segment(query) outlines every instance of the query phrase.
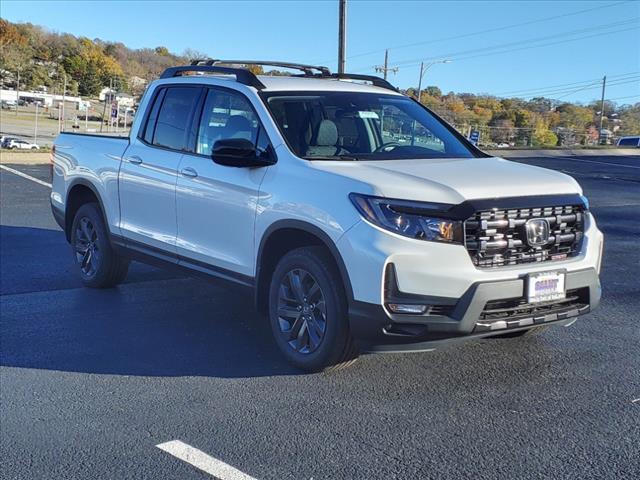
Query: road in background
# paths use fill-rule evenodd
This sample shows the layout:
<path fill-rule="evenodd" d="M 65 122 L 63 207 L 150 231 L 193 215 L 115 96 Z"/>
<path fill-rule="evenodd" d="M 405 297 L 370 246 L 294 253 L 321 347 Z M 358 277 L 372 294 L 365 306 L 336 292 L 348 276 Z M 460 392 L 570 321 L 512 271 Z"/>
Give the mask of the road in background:
<path fill-rule="evenodd" d="M 250 308 L 250 298 L 225 284 L 209 283 L 135 264 L 126 282 L 115 290 L 84 290 L 73 269 L 68 244 L 49 213 L 48 188 L 0 170 L 1 244 L 0 404 L 2 478 L 175 478 L 211 478 L 155 446 L 177 439 L 258 479 L 342 478 L 347 479 L 402 478 L 639 478 L 640 400 L 639 310 L 640 168 L 640 157 L 574 157 L 566 158 L 517 158 L 521 161 L 571 173 L 583 187 L 606 239 L 602 277 L 604 291 L 601 308 L 567 328 L 555 327 L 532 339 L 487 339 L 429 353 L 364 356 L 350 369 L 330 374 L 302 374 L 283 361 L 273 344 L 267 323 Z M 47 166 L 8 165 L 27 174 L 48 182 Z"/>

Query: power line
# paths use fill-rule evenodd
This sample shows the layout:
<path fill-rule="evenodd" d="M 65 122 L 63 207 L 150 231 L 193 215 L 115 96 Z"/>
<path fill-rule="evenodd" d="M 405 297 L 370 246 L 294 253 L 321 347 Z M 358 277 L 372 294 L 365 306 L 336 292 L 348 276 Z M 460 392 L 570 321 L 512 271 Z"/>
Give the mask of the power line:
<path fill-rule="evenodd" d="M 511 96 L 520 97 L 545 96 L 549 95 L 566 94 L 589 89 L 592 89 L 594 85 L 601 85 L 601 79 L 599 80 L 595 80 L 590 83 L 585 85 L 575 86 L 567 88 L 546 90 L 539 90 L 532 92 L 521 93 Z M 635 77 L 617 79 L 609 83 L 610 86 L 629 84 L 627 83 L 638 83 L 640 86 L 640 75 Z M 503 96 L 509 96 L 504 94 L 497 94 Z"/>
<path fill-rule="evenodd" d="M 617 100 L 629 98 L 640 98 L 640 94 L 636 95 L 630 95 L 619 97 L 618 97 L 607 99 L 608 101 L 612 101 Z"/>
<path fill-rule="evenodd" d="M 545 22 L 556 19 L 563 18 L 606 8 L 609 8 L 632 2 L 632 0 L 627 0 L 614 3 L 567 13 L 524 22 L 487 29 L 454 36 L 444 37 L 437 39 L 406 44 L 396 46 L 390 48 L 393 50 L 403 49 L 446 41 L 454 40 L 501 31 L 514 28 Z M 376 54 L 385 50 L 379 49 L 348 56 L 349 59 L 357 58 Z M 332 59 L 317 63 L 322 63 L 332 61 Z"/>
<path fill-rule="evenodd" d="M 607 30 L 617 26 L 622 26 L 630 24 L 634 25 L 633 29 L 639 28 L 638 21 L 640 17 L 634 17 L 634 18 L 602 25 L 589 27 L 562 33 L 512 42 L 485 47 L 462 51 L 445 53 L 428 57 L 417 58 L 396 62 L 396 66 L 404 66 L 416 64 L 420 62 L 438 58 L 454 58 L 458 59 L 465 58 L 476 58 L 469 55 L 479 53 L 483 56 L 482 52 L 502 49 L 520 45 L 529 45 L 525 48 L 535 48 L 538 46 L 532 46 L 527 44 L 558 38 L 567 37 L 603 30 Z M 563 43 L 568 41 L 572 41 L 575 39 L 568 39 L 558 43 Z M 607 33 L 616 33 L 614 32 L 604 32 Z"/>
<path fill-rule="evenodd" d="M 490 51 L 487 53 L 481 53 L 476 55 L 462 56 L 458 56 L 468 52 L 459 52 L 452 54 L 443 54 L 422 59 L 422 61 L 438 58 L 447 57 L 456 61 L 501 54 L 530 49 L 540 48 L 542 47 L 567 43 L 584 39 L 624 32 L 625 31 L 636 30 L 639 26 L 635 26 L 626 29 L 622 29 L 608 32 L 604 32 L 580 37 L 536 45 L 530 45 L 518 48 L 499 51 Z M 414 60 L 407 60 L 407 61 L 397 64 L 405 67 L 419 64 L 421 62 L 414 62 Z M 370 67 L 355 70 L 356 74 L 358 72 L 370 71 Z M 540 41 L 540 39 L 530 39 L 525 43 Z M 503 46 L 497 46 L 500 48 L 504 48 L 504 44 Z M 518 42 L 522 44 L 526 42 Z"/>
<path fill-rule="evenodd" d="M 600 82 L 602 80 L 598 78 L 594 78 L 592 79 L 584 80 L 568 83 L 551 85 L 543 87 L 514 90 L 497 93 L 501 95 L 526 92 L 525 93 L 551 89 L 558 87 L 575 86 L 588 83 L 596 82 Z M 608 77 L 614 79 L 619 77 L 634 76 L 640 74 L 640 71 L 635 71 L 622 74 L 610 75 L 612 76 Z"/>

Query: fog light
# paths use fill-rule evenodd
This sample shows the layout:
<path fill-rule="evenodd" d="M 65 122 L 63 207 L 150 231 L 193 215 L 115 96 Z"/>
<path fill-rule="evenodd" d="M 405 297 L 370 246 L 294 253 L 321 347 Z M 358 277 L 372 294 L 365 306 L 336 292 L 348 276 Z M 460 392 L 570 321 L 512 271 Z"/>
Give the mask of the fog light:
<path fill-rule="evenodd" d="M 429 306 L 425 305 L 405 304 L 399 304 L 391 303 L 387 305 L 389 309 L 392 313 L 407 314 L 424 314 Z"/>

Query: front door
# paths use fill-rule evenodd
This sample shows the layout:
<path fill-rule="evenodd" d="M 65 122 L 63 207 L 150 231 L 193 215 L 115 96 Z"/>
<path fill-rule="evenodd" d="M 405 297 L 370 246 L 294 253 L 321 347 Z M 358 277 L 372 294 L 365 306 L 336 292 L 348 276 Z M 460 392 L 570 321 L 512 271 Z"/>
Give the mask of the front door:
<path fill-rule="evenodd" d="M 260 148 L 268 149 L 268 139 L 248 99 L 238 92 L 215 87 L 208 90 L 197 135 L 195 154 L 185 154 L 179 167 L 176 195 L 177 217 L 177 251 L 180 256 L 185 257 L 184 263 L 202 262 L 208 266 L 249 276 L 254 274 L 254 225 L 261 183 L 268 168 L 240 168 L 224 166 L 214 163 L 211 156 L 213 145 L 218 139 L 243 138 L 251 141 Z"/>

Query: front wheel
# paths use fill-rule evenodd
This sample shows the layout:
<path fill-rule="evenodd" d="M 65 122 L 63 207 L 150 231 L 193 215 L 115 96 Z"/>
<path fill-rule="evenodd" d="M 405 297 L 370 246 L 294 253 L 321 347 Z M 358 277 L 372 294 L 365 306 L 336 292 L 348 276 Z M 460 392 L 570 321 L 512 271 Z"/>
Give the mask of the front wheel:
<path fill-rule="evenodd" d="M 306 371 L 324 371 L 336 369 L 349 365 L 358 357 L 349 328 L 344 290 L 340 276 L 330 255 L 319 247 L 303 247 L 289 252 L 278 262 L 271 280 L 269 295 L 269 315 L 271 326 L 277 345 L 290 363 Z"/>
<path fill-rule="evenodd" d="M 74 218 L 71 231 L 71 241 L 74 257 L 79 268 L 81 280 L 85 286 L 93 288 L 107 288 L 112 287 L 123 281 L 128 271 L 129 261 L 118 255 L 111 246 L 108 236 L 108 231 L 99 207 L 96 203 L 88 203 L 79 208 Z"/>

